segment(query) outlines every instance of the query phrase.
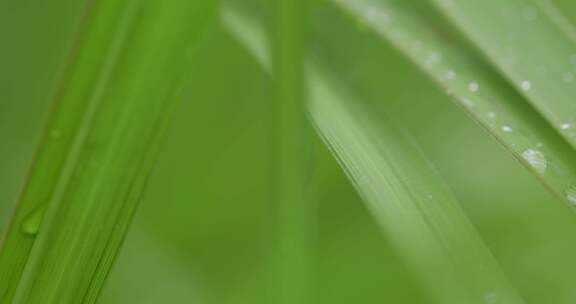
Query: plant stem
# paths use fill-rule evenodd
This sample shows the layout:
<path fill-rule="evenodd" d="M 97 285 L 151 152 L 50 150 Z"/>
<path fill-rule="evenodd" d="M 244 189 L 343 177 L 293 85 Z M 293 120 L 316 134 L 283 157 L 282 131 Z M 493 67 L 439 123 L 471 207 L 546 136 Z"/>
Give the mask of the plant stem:
<path fill-rule="evenodd" d="M 274 80 L 273 139 L 274 186 L 273 191 L 277 225 L 277 267 L 278 282 L 276 303 L 311 303 L 311 282 L 313 262 L 312 238 L 314 231 L 312 201 L 307 190 L 310 178 L 310 159 L 311 153 L 310 132 L 305 114 L 304 91 L 305 0 L 275 0 L 275 36 L 272 67 Z"/>

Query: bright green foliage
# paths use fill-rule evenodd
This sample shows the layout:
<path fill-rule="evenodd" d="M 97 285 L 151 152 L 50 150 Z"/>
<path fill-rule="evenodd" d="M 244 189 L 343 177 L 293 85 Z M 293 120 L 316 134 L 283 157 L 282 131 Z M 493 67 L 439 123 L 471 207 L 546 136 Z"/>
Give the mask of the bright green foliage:
<path fill-rule="evenodd" d="M 404 257 L 419 276 L 436 303 L 485 303 L 489 301 L 501 301 L 505 303 L 524 303 L 510 286 L 498 266 L 433 168 L 425 159 L 414 142 L 404 134 L 381 118 L 377 118 L 362 107 L 362 103 L 354 98 L 314 64 L 310 64 L 307 76 L 308 98 L 310 115 L 317 129 L 347 172 L 377 221 L 398 247 Z M 255 23 L 242 21 L 254 19 L 245 17 L 241 10 L 233 6 L 227 6 L 224 22 L 250 50 L 259 48 L 248 44 L 253 41 L 266 41 L 265 37 L 256 37 Z"/>
<path fill-rule="evenodd" d="M 534 111 L 521 95 L 515 92 L 501 76 L 461 37 L 435 12 L 433 7 L 421 1 L 407 1 L 387 0 L 383 1 L 365 0 L 356 0 L 346 1 L 334 0 L 337 4 L 388 40 L 440 86 L 478 122 L 494 136 L 539 178 L 550 190 L 567 203 L 574 204 L 575 197 L 569 195 L 576 182 L 576 160 L 573 156 L 573 150 L 538 113 Z"/>
<path fill-rule="evenodd" d="M 574 67 L 576 67 L 576 43 L 572 40 L 570 27 L 555 15 L 550 15 L 551 9 L 540 9 L 538 1 L 520 0 L 457 1 L 445 0 L 434 0 L 443 12 L 453 20 L 455 25 L 472 41 L 502 74 L 549 122 L 572 146 L 576 148 L 576 105 L 574 101 L 576 94 Z"/>
<path fill-rule="evenodd" d="M 316 69 L 310 68 L 310 109 L 313 120 L 326 142 L 347 172 L 377 221 L 394 242 L 402 255 L 421 278 L 434 303 L 524 303 L 505 279 L 499 267 L 434 169 L 424 157 L 414 141 L 380 117 L 375 117 L 361 107 L 361 103 Z"/>
<path fill-rule="evenodd" d="M 180 98 L 180 90 L 190 71 L 196 43 L 201 29 L 214 5 L 212 1 L 128 1 L 102 0 L 91 4 L 85 23 L 58 95 L 24 192 L 3 244 L 0 260 L 0 303 L 91 303 L 95 302 L 122 242 L 154 161 L 173 106 Z"/>
<path fill-rule="evenodd" d="M 541 189 L 509 156 L 513 155 L 555 195 L 571 205 L 576 202 L 576 160 L 574 156 L 574 85 L 576 81 L 573 53 L 576 30 L 549 0 L 336 0 L 316 2 L 310 24 L 304 21 L 306 0 L 229 0 L 221 9 L 225 26 L 258 61 L 262 71 L 221 28 L 213 28 L 205 38 L 187 103 L 177 111 L 176 126 L 163 152 L 132 236 L 102 303 L 350 303 L 515 303 L 572 303 L 576 295 L 572 286 L 575 219 Z M 158 142 L 186 75 L 198 34 L 214 3 L 206 1 L 96 0 L 92 5 L 44 134 L 44 138 L 0 256 L 0 303 L 94 303 L 124 236 L 158 148 Z M 1 104 L 2 126 L 15 125 L 6 121 L 12 107 L 20 109 L 28 121 L 39 120 L 16 104 L 26 101 L 26 81 L 19 80 L 18 90 L 3 78 L 0 94 L 9 106 Z M 327 150 L 313 146 L 303 111 L 307 105 L 310 120 L 344 170 L 339 169 Z M 23 0 L 0 5 L 6 11 L 27 6 L 15 3 L 35 2 L 33 9 L 49 3 L 62 12 L 67 9 L 63 2 Z M 318 221 L 307 190 L 312 176 L 320 177 Z M 6 152 L 22 137 L 0 127 Z M 33 74 L 13 63 L 0 76 Z M 459 199 L 454 198 L 434 167 L 438 167 Z M 12 159 L 4 156 L 3 172 L 17 171 L 6 164 Z M 11 173 L 4 173 L 0 180 L 19 182 Z M 7 199 L 12 188 L 4 181 L 2 191 Z M 484 135 L 463 113 L 488 131 Z M 315 38 L 307 46 L 302 38 L 309 33 Z M 30 19 L 26 26 L 41 26 L 45 23 Z M 2 62 L 10 62 L 10 52 L 2 52 Z M 312 283 L 318 265 L 319 287 Z M 574 9 L 572 0 L 557 0 Z M 489 136 L 498 140 L 506 149 L 500 149 Z M 42 59 L 28 58 L 30 67 Z M 316 147 L 319 159 L 309 159 Z M 342 174 L 346 172 L 357 193 Z M 310 289 L 320 297 L 311 300 Z"/>

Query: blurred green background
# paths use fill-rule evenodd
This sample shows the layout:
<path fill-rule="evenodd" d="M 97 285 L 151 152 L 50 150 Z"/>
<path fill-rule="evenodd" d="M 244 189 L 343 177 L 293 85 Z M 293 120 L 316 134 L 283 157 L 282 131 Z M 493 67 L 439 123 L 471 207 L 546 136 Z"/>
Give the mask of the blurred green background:
<path fill-rule="evenodd" d="M 179 109 L 131 231 L 100 303 L 273 303 L 269 285 L 271 243 L 273 236 L 269 198 L 270 79 L 247 52 L 214 20 L 203 40 L 192 79 Z M 320 2 L 314 9 L 310 32 L 311 50 L 337 71 L 347 85 L 379 111 L 396 120 L 416 137 L 456 194 L 464 209 L 512 281 L 528 303 L 566 304 L 576 302 L 573 280 L 576 269 L 576 219 L 502 148 L 393 48 L 325 2 Z M 5 227 L 21 187 L 60 71 L 78 25 L 82 10 L 81 0 L 2 0 L 0 4 L 0 137 L 0 227 Z M 320 141 L 316 140 L 315 170 L 317 177 L 318 228 L 317 243 L 317 303 L 428 303 L 416 281 L 375 223 L 343 173 Z M 571 0 L 557 1 L 568 15 L 576 18 L 576 4 Z"/>

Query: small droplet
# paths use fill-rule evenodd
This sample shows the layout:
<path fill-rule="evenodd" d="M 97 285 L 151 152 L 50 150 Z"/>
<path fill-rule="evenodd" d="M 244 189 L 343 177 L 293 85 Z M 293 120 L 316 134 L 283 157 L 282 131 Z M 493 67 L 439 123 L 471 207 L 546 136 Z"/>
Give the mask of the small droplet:
<path fill-rule="evenodd" d="M 570 129 L 574 127 L 574 125 L 570 123 L 562 123 L 564 124 L 560 124 L 562 125 L 560 126 L 562 130 L 566 130 Z"/>
<path fill-rule="evenodd" d="M 496 113 L 492 112 L 488 112 L 487 115 L 487 117 L 491 119 L 495 119 L 496 117 Z"/>
<path fill-rule="evenodd" d="M 385 29 L 389 24 L 391 22 L 390 17 L 387 13 L 377 8 L 373 7 L 370 7 L 365 10 L 364 17 L 367 21 L 369 23 L 376 26 L 377 29 L 381 31 Z"/>
<path fill-rule="evenodd" d="M 460 99 L 461 101 L 466 107 L 471 108 L 475 106 L 474 102 L 470 99 L 467 97 L 463 97 Z"/>
<path fill-rule="evenodd" d="M 455 79 L 456 75 L 455 71 L 451 70 L 448 70 L 446 73 L 445 78 L 449 80 Z"/>
<path fill-rule="evenodd" d="M 522 153 L 522 157 L 540 174 L 544 174 L 546 172 L 547 166 L 547 160 L 544 154 L 540 151 L 532 149 L 527 149 Z"/>
<path fill-rule="evenodd" d="M 502 131 L 508 133 L 512 132 L 513 131 L 512 127 L 511 127 L 507 125 L 503 125 L 501 128 Z"/>
<path fill-rule="evenodd" d="M 468 85 L 468 87 L 469 91 L 473 92 L 477 92 L 480 88 L 479 84 L 475 82 L 470 82 Z"/>
<path fill-rule="evenodd" d="M 526 80 L 524 80 L 523 82 L 522 80 L 521 86 L 522 90 L 527 91 L 531 89 L 532 87 L 532 83 L 530 81 Z"/>
<path fill-rule="evenodd" d="M 47 208 L 47 204 L 43 204 L 35 210 L 30 213 L 24 220 L 21 227 L 23 233 L 34 236 L 34 235 L 38 234 L 43 218 Z"/>
<path fill-rule="evenodd" d="M 576 205 L 576 186 L 572 186 L 565 191 L 567 201 L 571 204 L 574 205 Z"/>
<path fill-rule="evenodd" d="M 572 73 L 568 72 L 563 75 L 563 80 L 565 83 L 569 83 L 573 81 L 574 79 L 574 75 Z"/>

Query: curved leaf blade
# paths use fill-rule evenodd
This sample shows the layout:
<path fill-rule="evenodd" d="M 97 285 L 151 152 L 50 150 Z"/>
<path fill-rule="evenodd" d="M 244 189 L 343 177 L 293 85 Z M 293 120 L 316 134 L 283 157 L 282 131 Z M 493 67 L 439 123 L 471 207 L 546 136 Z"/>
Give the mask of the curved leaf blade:
<path fill-rule="evenodd" d="M 576 43 L 572 40 L 574 31 L 567 21 L 549 4 L 542 6 L 537 2 L 527 0 L 489 1 L 468 1 L 432 0 L 453 22 L 482 52 L 522 95 L 529 101 L 572 146 L 576 148 L 576 86 Z"/>
<path fill-rule="evenodd" d="M 517 159 L 536 175 L 548 189 L 573 208 L 576 200 L 573 193 L 576 182 L 576 161 L 574 151 L 538 113 L 495 71 L 491 67 L 465 40 L 458 36 L 442 18 L 433 11 L 433 7 L 421 1 L 381 0 L 332 0 L 342 9 L 373 29 L 377 34 L 389 41 L 449 95 L 458 104 L 514 155 Z"/>

